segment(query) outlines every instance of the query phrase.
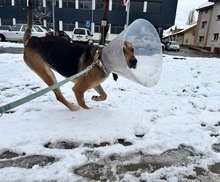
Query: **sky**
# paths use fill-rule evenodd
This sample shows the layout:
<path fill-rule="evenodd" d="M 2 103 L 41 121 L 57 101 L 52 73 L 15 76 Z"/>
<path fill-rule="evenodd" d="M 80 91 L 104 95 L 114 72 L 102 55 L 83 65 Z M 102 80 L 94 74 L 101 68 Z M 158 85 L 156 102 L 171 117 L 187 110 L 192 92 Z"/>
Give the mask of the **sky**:
<path fill-rule="evenodd" d="M 219 82 L 220 62 L 218 58 L 196 57 L 182 57 L 163 54 L 162 72 L 159 82 L 153 87 L 145 87 L 120 76 L 116 83 L 110 75 L 102 85 L 108 96 L 107 100 L 100 102 L 95 102 L 90 99 L 96 93 L 93 89 L 86 92 L 85 97 L 86 103 L 92 108 L 88 110 L 82 109 L 72 112 L 56 100 L 55 95 L 51 92 L 13 109 L 0 117 L 0 182 L 40 182 L 47 181 L 70 182 L 89 182 L 93 179 L 105 181 L 106 177 L 110 181 L 116 181 L 137 182 L 141 181 L 154 182 L 203 181 L 219 182 L 220 150 L 220 95 Z M 11 54 L 5 53 L 0 55 L 0 106 L 34 93 L 46 87 L 45 83 L 24 63 L 22 54 Z M 76 102 L 72 89 L 73 83 L 67 83 L 61 87 L 62 92 L 69 102 Z M 0 46 L 9 47 L 19 45 L 14 43 L 0 42 Z M 146 66 L 154 67 L 149 62 L 149 55 L 146 59 Z M 65 79 L 55 72 L 56 78 L 60 81 Z M 140 68 L 140 60 L 138 56 L 138 65 L 136 69 Z M 149 75 L 148 70 L 144 74 Z M 155 69 L 154 74 L 159 70 Z"/>
<path fill-rule="evenodd" d="M 189 13 L 192 9 L 196 9 L 200 7 L 203 4 L 209 0 L 178 0 L 177 10 L 176 17 L 175 25 L 180 26 L 184 26 L 187 20 Z M 198 15 L 198 14 L 199 13 L 195 12 L 195 17 L 197 21 Z"/>

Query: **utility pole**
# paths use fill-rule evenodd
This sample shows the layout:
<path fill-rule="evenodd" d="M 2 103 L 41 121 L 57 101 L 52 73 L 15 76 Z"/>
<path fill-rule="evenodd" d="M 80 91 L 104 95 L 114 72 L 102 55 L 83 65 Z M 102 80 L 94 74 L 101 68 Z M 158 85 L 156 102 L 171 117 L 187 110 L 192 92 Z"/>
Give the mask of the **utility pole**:
<path fill-rule="evenodd" d="M 53 31 L 54 29 L 53 34 L 55 37 L 55 17 L 54 8 L 56 4 L 56 0 L 52 0 L 52 5 L 53 9 L 52 7 L 53 20 Z"/>
<path fill-rule="evenodd" d="M 127 7 L 127 11 L 126 22 L 126 29 L 128 27 L 129 23 L 130 7 L 130 0 L 127 0 L 127 3 L 124 5 Z"/>

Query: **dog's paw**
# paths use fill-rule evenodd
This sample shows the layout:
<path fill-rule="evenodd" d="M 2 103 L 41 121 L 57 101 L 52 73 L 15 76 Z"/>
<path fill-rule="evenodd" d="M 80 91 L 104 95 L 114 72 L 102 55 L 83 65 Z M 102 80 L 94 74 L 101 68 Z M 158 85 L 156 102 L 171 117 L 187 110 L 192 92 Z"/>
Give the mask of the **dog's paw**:
<path fill-rule="evenodd" d="M 70 108 L 68 108 L 72 111 L 77 111 L 81 108 L 78 106 L 76 106 L 74 105 Z"/>
<path fill-rule="evenodd" d="M 92 98 L 91 99 L 95 101 L 99 101 L 99 96 L 92 96 Z"/>

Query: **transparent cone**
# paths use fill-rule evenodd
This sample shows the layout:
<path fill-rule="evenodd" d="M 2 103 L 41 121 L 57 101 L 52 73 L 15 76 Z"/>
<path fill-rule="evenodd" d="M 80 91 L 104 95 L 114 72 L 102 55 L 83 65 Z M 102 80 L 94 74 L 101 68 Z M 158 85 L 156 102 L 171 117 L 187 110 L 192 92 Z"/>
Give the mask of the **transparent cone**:
<path fill-rule="evenodd" d="M 115 73 L 130 80 L 134 81 L 142 85 L 147 87 L 151 87 L 157 84 L 160 78 L 162 67 L 162 49 L 160 39 L 156 30 L 151 23 L 146 20 L 142 19 L 137 19 L 131 24 L 112 41 L 103 49 L 102 54 L 102 60 L 105 67 L 107 71 Z M 125 47 L 125 42 L 129 42 L 133 45 L 134 49 L 134 55 L 137 61 L 136 67 L 129 68 L 128 60 L 130 55 L 128 56 L 123 50 L 124 45 Z"/>

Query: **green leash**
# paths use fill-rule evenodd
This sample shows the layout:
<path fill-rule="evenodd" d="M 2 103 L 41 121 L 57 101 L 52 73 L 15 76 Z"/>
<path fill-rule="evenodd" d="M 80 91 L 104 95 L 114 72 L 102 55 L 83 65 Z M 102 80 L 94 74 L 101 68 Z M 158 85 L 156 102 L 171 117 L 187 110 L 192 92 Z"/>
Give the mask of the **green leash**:
<path fill-rule="evenodd" d="M 46 88 L 35 93 L 18 100 L 13 102 L 0 107 L 0 113 L 1 115 L 6 112 L 14 108 L 23 104 L 40 96 L 61 86 L 68 82 L 73 80 L 87 73 L 93 68 L 96 63 L 94 62 L 93 64 L 87 67 L 87 68 L 80 72 L 72 76 L 67 78 L 64 80 L 53 85 Z"/>

